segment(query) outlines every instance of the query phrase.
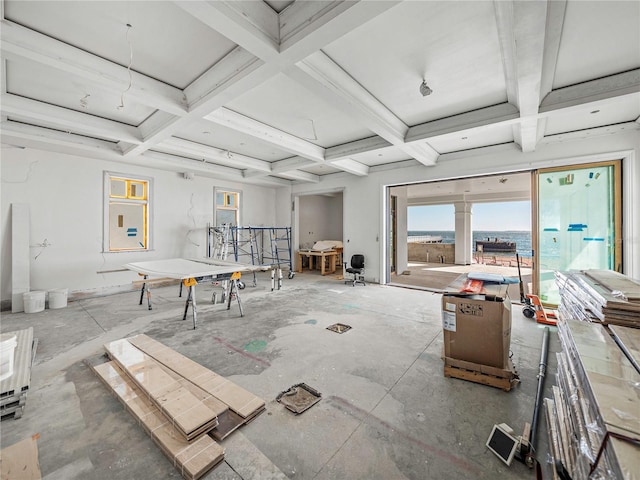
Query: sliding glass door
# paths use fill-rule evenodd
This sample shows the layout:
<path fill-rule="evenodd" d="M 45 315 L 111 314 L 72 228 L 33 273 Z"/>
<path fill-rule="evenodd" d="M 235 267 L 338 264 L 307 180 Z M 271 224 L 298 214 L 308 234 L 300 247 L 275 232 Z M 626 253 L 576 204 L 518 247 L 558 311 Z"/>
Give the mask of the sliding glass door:
<path fill-rule="evenodd" d="M 601 269 L 621 271 L 621 200 L 620 161 L 613 161 L 569 167 L 543 169 L 538 171 L 534 178 L 534 184 L 537 197 L 534 213 L 537 222 L 534 258 L 536 266 L 535 289 L 543 303 L 550 306 L 557 305 L 560 299 L 554 276 L 554 271 Z"/>

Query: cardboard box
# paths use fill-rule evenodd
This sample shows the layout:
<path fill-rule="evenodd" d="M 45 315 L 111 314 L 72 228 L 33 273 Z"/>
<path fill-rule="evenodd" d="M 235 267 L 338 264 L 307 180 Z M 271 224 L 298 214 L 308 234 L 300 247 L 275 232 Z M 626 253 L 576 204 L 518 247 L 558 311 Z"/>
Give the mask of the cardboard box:
<path fill-rule="evenodd" d="M 511 327 L 511 303 L 506 293 L 506 284 L 504 290 L 495 295 L 478 295 L 460 296 L 452 294 L 443 294 L 442 303 L 442 315 L 444 335 L 444 356 L 451 358 L 504 369 L 508 367 Z"/>

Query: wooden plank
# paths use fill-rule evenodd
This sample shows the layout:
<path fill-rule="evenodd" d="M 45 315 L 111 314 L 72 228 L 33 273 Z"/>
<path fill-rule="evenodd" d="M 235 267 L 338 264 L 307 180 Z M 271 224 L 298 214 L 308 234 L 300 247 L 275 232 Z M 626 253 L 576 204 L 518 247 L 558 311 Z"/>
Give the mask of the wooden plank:
<path fill-rule="evenodd" d="M 130 343 L 148 355 L 169 368 L 226 404 L 233 411 L 245 419 L 250 419 L 264 410 L 266 404 L 263 400 L 239 386 L 161 343 L 156 341 L 145 335 L 139 335 L 128 339 Z"/>
<path fill-rule="evenodd" d="M 552 464 L 553 464 L 557 461 L 562 461 L 562 457 L 560 453 L 560 436 L 557 430 L 557 419 L 554 410 L 554 401 L 548 398 L 544 398 L 543 401 L 545 408 L 549 441 L 550 452 Z M 556 468 L 552 468 L 553 478 L 555 480 L 557 476 Z"/>
<path fill-rule="evenodd" d="M 621 478 L 628 480 L 640 480 L 640 446 L 631 443 L 627 441 L 617 439 L 610 436 L 609 445 L 607 445 L 607 450 L 611 450 L 616 459 L 620 469 Z"/>
<path fill-rule="evenodd" d="M 163 370 L 159 363 L 132 345 L 125 338 L 106 344 L 105 348 L 110 356 L 162 412 L 174 423 L 185 439 L 192 439 L 207 432 L 217 425 L 217 418 L 214 412 Z"/>
<path fill-rule="evenodd" d="M 9 332 L 15 334 L 17 344 L 14 353 L 14 374 L 0 382 L 0 397 L 13 396 L 20 396 L 21 393 L 28 391 L 30 384 L 30 380 L 33 357 L 33 327 L 12 332 Z"/>
<path fill-rule="evenodd" d="M 444 357 L 444 361 L 446 365 L 454 367 L 478 372 L 484 374 L 495 376 L 495 377 L 512 379 L 515 373 L 513 365 L 510 360 L 509 362 L 510 368 L 506 369 L 501 369 L 496 367 L 484 365 L 452 358 L 450 357 Z"/>
<path fill-rule="evenodd" d="M 12 308 L 12 313 L 15 313 L 24 311 L 23 294 L 30 291 L 30 209 L 29 204 L 11 203 L 11 287 L 12 296 L 11 300 Z"/>
<path fill-rule="evenodd" d="M 461 379 L 494 387 L 499 388 L 505 391 L 510 391 L 515 384 L 519 381 L 510 360 L 508 361 L 512 369 L 511 372 L 511 377 L 500 377 L 486 373 L 484 373 L 478 369 L 467 369 L 458 367 L 445 363 L 444 368 L 444 376 Z M 480 366 L 478 364 L 470 364 Z"/>
<path fill-rule="evenodd" d="M 220 445 L 206 435 L 190 442 L 184 439 L 172 424 L 125 373 L 120 369 L 115 362 L 109 362 L 93 367 L 94 371 L 126 408 L 143 427 L 186 479 L 199 479 L 222 461 L 224 457 L 224 451 Z"/>
<path fill-rule="evenodd" d="M 640 372 L 640 330 L 623 326 L 610 326 L 609 328 L 615 338 L 617 343 L 628 358 L 636 370 Z"/>
<path fill-rule="evenodd" d="M 41 479 L 41 473 L 38 458 L 38 453 L 37 442 L 38 434 L 23 440 L 15 444 L 0 450 L 0 471 L 2 480 L 37 480 Z"/>
<path fill-rule="evenodd" d="M 640 283 L 623 274 L 610 270 L 585 270 L 584 273 L 589 277 L 612 292 L 623 295 L 625 300 L 632 302 L 640 302 Z"/>

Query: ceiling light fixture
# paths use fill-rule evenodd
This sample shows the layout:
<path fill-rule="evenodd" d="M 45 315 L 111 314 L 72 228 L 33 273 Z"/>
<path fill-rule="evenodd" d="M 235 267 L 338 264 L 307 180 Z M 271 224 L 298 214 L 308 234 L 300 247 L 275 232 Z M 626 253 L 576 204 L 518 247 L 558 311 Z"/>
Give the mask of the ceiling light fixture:
<path fill-rule="evenodd" d="M 419 88 L 419 90 L 422 95 L 422 96 L 426 96 L 430 95 L 433 91 L 427 84 L 425 79 L 424 78 Z"/>

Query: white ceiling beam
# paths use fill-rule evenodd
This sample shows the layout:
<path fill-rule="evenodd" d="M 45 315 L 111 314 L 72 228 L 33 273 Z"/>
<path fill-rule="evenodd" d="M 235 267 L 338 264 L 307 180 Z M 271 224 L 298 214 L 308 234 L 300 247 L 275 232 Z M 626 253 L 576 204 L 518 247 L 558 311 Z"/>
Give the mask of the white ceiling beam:
<path fill-rule="evenodd" d="M 291 153 L 319 162 L 324 162 L 324 157 L 325 149 L 305 140 L 233 111 L 223 107 L 203 117 L 207 120 L 226 127 L 246 134 L 269 143 Z"/>
<path fill-rule="evenodd" d="M 298 170 L 290 170 L 292 171 L 282 172 L 277 175 L 292 180 L 302 181 L 310 183 L 320 183 L 320 176 L 306 172 Z"/>
<path fill-rule="evenodd" d="M 109 90 L 120 94 L 129 87 L 129 72 L 126 68 L 80 49 L 6 20 L 2 20 L 1 49 L 4 57 L 17 60 L 26 59 L 55 68 L 99 84 Z M 166 111 L 178 115 L 185 115 L 187 111 L 186 98 L 181 90 L 131 70 L 131 86 L 126 96 L 134 98 L 136 102 Z"/>
<path fill-rule="evenodd" d="M 280 39 L 278 20 L 278 14 L 263 1 L 240 2 L 236 1 L 218 0 L 214 1 L 197 1 L 193 2 L 177 1 L 173 3 L 184 10 L 256 57 L 265 60 L 274 58 L 278 54 Z"/>
<path fill-rule="evenodd" d="M 255 182 L 261 179 L 270 179 L 281 182 L 284 185 L 291 186 L 291 180 L 298 180 L 313 183 L 317 183 L 321 180 L 319 176 L 300 171 L 292 171 L 285 173 L 278 173 L 276 178 L 275 173 L 271 175 L 266 175 L 262 172 L 254 170 L 245 170 L 243 173 L 245 179 L 249 179 Z M 284 178 L 277 178 L 282 177 Z"/>
<path fill-rule="evenodd" d="M 241 169 L 251 169 L 270 174 L 272 170 L 270 162 L 258 159 L 237 153 L 224 150 L 176 137 L 171 137 L 158 144 L 157 147 L 163 150 L 178 154 L 193 156 L 199 159 L 208 160 L 231 167 Z"/>
<path fill-rule="evenodd" d="M 56 106 L 35 100 L 11 94 L 4 94 L 1 98 L 2 113 L 16 119 L 24 119 L 45 122 L 53 125 L 63 131 L 71 130 L 84 135 L 116 141 L 123 141 L 133 143 L 140 143 L 142 139 L 139 130 L 135 127 L 73 110 Z"/>
<path fill-rule="evenodd" d="M 541 99 L 541 83 L 547 21 L 547 2 L 539 1 L 524 2 L 501 0 L 495 0 L 494 5 L 496 20 L 504 67 L 508 101 L 518 107 L 522 118 L 537 115 Z M 538 137 L 537 127 L 539 123 L 534 119 L 527 119 L 513 126 L 514 138 L 524 152 L 534 152 Z"/>
<path fill-rule="evenodd" d="M 554 90 L 546 96 L 542 102 L 540 112 L 546 113 L 556 111 L 561 109 L 566 110 L 573 107 L 581 106 L 628 95 L 632 97 L 637 95 L 640 91 L 640 69 L 636 69 L 625 72 L 586 82 Z"/>
<path fill-rule="evenodd" d="M 494 126 L 512 124 L 519 121 L 519 116 L 518 109 L 513 105 L 509 103 L 505 103 L 496 105 L 437 120 L 417 125 L 410 127 L 406 137 L 406 142 L 411 142 L 432 139 L 447 135 L 454 133 L 458 133 L 462 135 L 474 133 L 483 129 L 490 128 Z"/>
<path fill-rule="evenodd" d="M 383 13 L 401 2 L 400 0 L 374 1 L 351 0 L 347 1 L 295 1 L 279 14 L 280 34 L 280 52 L 291 58 L 302 59 Z"/>
<path fill-rule="evenodd" d="M 184 91 L 187 98 L 190 112 L 196 109 L 203 104 L 210 102 L 211 98 L 223 93 L 227 88 L 253 72 L 263 65 L 263 62 L 246 50 L 240 47 L 236 47 L 197 79 L 190 84 Z M 219 101 L 220 105 L 214 105 L 216 108 L 224 103 Z M 246 90 L 241 89 L 242 94 L 246 92 Z M 236 94 L 231 98 L 236 98 Z"/>
<path fill-rule="evenodd" d="M 223 178 L 241 181 L 243 178 L 242 170 L 225 166 L 215 165 L 205 162 L 198 161 L 193 159 L 181 157 L 175 155 L 154 151 L 146 151 L 141 157 L 153 159 L 157 162 L 170 166 L 172 170 L 179 171 L 191 171 L 197 173 L 210 173 Z"/>
<path fill-rule="evenodd" d="M 360 154 L 372 152 L 392 146 L 388 141 L 379 136 L 374 136 L 327 148 L 325 154 L 325 158 L 327 162 L 344 158 L 346 158 Z"/>
<path fill-rule="evenodd" d="M 331 166 L 335 167 L 352 174 L 358 176 L 367 176 L 369 173 L 369 168 L 368 166 L 349 158 L 344 158 L 330 162 Z"/>
<path fill-rule="evenodd" d="M 312 143 L 265 124 L 223 107 L 204 117 L 205 119 L 226 127 L 246 134 L 269 143 L 281 149 L 318 163 L 325 163 L 325 149 Z M 335 157 L 330 163 L 336 168 L 350 173 L 357 172 L 357 175 L 365 175 L 369 172 L 367 166 L 346 158 L 340 163 Z M 290 172 L 296 168 L 285 169 L 281 163 L 279 173 Z"/>
<path fill-rule="evenodd" d="M 545 144 L 560 143 L 568 141 L 573 141 L 579 139 L 593 138 L 593 137 L 616 134 L 626 131 L 640 131 L 640 122 L 638 120 L 628 122 L 582 130 L 551 135 L 544 137 L 541 142 Z"/>
<path fill-rule="evenodd" d="M 272 161 L 271 168 L 273 174 L 278 174 L 283 172 L 295 170 L 313 165 L 317 165 L 319 163 L 312 160 L 298 156 L 285 159 L 273 162 Z"/>
<path fill-rule="evenodd" d="M 140 129 L 143 133 L 144 142 L 125 152 L 126 156 L 133 156 L 141 153 L 168 138 L 195 119 L 200 119 L 203 115 L 224 104 L 229 98 L 229 89 L 244 90 L 251 85 L 244 85 L 244 81 L 260 66 L 260 61 L 239 47 L 233 50 L 187 87 L 184 91 L 189 103 L 189 113 L 184 116 L 174 116 L 162 111 L 157 111 L 140 125 Z M 231 93 L 231 98 L 235 97 L 238 93 Z"/>
<path fill-rule="evenodd" d="M 162 165 L 165 169 L 180 172 L 192 172 L 200 176 L 217 179 L 222 178 L 232 180 L 243 183 L 248 183 L 273 187 L 290 186 L 290 181 L 269 176 L 245 177 L 244 172 L 237 169 L 208 163 L 155 151 L 150 150 L 138 157 L 143 161 L 145 166 L 153 166 Z"/>
<path fill-rule="evenodd" d="M 540 101 L 553 89 L 553 82 L 555 77 L 556 69 L 566 10 L 567 0 L 554 0 L 547 2 L 547 20 L 545 34 L 545 38 L 544 55 L 541 76 Z"/>
<path fill-rule="evenodd" d="M 6 139 L 33 141 L 70 149 L 76 154 L 89 152 L 98 153 L 105 155 L 109 155 L 109 158 L 115 158 L 120 156 L 116 143 L 66 132 L 9 121 L 2 123 L 2 142 Z"/>
<path fill-rule="evenodd" d="M 319 51 L 313 54 L 296 64 L 296 68 L 289 69 L 288 74 L 297 81 L 338 108 L 346 111 L 363 122 L 365 126 L 425 165 L 434 165 L 437 160 L 438 152 L 427 146 L 419 150 L 414 146 L 405 145 L 405 136 L 409 129 L 405 124 L 338 65 L 323 52 Z"/>

